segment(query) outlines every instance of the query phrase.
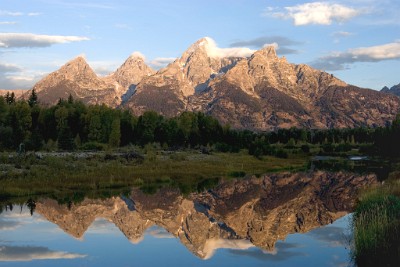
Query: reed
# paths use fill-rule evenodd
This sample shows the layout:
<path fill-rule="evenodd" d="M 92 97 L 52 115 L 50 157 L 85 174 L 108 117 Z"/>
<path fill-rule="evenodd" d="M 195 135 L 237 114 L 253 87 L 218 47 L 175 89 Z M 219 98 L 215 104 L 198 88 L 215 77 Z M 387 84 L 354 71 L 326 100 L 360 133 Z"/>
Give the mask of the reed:
<path fill-rule="evenodd" d="M 399 195 L 400 189 L 400 180 L 394 179 L 387 182 L 382 186 L 366 191 L 361 195 L 359 203 L 354 213 L 352 225 L 354 240 L 353 259 L 358 266 L 397 266 L 400 261 L 400 199 Z"/>

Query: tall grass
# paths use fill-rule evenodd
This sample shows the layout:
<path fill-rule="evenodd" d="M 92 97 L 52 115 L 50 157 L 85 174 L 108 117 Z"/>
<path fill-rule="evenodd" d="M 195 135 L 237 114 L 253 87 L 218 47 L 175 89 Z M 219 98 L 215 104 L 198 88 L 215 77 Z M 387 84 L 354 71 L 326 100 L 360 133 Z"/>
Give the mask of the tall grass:
<path fill-rule="evenodd" d="M 388 182 L 383 186 L 369 190 L 362 195 L 355 211 L 352 224 L 354 240 L 353 258 L 357 266 L 399 266 L 400 260 L 400 199 L 399 195 L 400 191 L 400 180 L 396 179 Z"/>

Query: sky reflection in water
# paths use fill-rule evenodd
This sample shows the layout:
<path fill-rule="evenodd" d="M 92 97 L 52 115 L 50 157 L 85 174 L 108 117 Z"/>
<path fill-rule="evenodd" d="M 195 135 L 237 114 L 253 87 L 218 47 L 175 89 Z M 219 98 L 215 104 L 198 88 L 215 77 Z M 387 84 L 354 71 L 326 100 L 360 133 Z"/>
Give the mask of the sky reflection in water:
<path fill-rule="evenodd" d="M 129 196 L 104 199 L 86 199 L 77 204 L 63 205 L 52 199 L 40 199 L 35 202 L 33 216 L 27 207 L 14 206 L 12 211 L 3 210 L 0 216 L 0 266 L 231 266 L 348 266 L 349 218 L 348 214 L 354 206 L 356 192 L 362 186 L 377 183 L 376 176 L 339 173 L 314 172 L 294 174 L 273 174 L 258 178 L 232 180 L 222 183 L 212 189 L 183 196 L 177 188 L 162 188 L 154 194 L 146 194 L 138 189 L 132 189 Z"/>
<path fill-rule="evenodd" d="M 178 239 L 159 226 L 153 226 L 147 229 L 142 239 L 132 241 L 128 240 L 114 224 L 104 219 L 96 219 L 82 238 L 78 239 L 71 236 L 64 232 L 56 225 L 49 222 L 36 213 L 31 217 L 28 209 L 24 208 L 22 212 L 17 207 L 12 211 L 3 212 L 0 216 L 0 266 L 171 266 L 175 265 L 184 266 L 259 266 L 263 265 L 274 266 L 323 266 L 348 266 L 348 251 L 345 247 L 349 216 L 344 217 L 327 226 L 313 230 L 305 234 L 290 234 L 285 241 L 277 241 L 274 251 L 265 251 L 256 247 L 246 240 L 230 240 L 226 242 L 219 240 L 212 244 L 210 249 L 215 249 L 207 259 L 201 259 L 195 256 L 180 243 Z"/>

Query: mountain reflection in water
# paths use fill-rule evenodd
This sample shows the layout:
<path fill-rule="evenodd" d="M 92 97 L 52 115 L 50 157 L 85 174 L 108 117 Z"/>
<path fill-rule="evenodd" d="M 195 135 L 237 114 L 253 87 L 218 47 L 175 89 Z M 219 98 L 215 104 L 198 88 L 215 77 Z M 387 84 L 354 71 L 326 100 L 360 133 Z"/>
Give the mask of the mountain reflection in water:
<path fill-rule="evenodd" d="M 78 204 L 60 205 L 53 199 L 44 199 L 37 201 L 35 211 L 73 237 L 80 239 L 97 218 L 103 218 L 113 223 L 133 243 L 142 242 L 144 233 L 154 225 L 163 228 L 169 233 L 178 238 L 183 245 L 195 255 L 203 259 L 210 259 L 218 248 L 248 249 L 255 246 L 273 255 L 277 240 L 283 240 L 291 233 L 306 232 L 332 222 L 352 211 L 358 190 L 362 187 L 377 183 L 376 175 L 363 175 L 347 173 L 333 173 L 318 171 L 313 173 L 281 174 L 266 175 L 260 178 L 233 180 L 221 183 L 215 188 L 199 193 L 193 193 L 187 196 L 182 196 L 178 189 L 164 188 L 152 195 L 146 194 L 135 188 L 128 197 L 115 197 L 104 200 L 96 200 L 86 199 Z"/>

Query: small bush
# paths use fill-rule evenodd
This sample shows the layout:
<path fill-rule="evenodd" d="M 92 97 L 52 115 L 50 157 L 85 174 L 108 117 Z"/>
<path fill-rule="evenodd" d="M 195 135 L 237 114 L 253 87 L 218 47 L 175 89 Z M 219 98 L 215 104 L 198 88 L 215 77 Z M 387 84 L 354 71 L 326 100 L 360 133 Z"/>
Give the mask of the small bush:
<path fill-rule="evenodd" d="M 284 159 L 288 158 L 288 154 L 285 150 L 281 149 L 279 149 L 278 151 L 277 149 L 275 156 L 279 158 L 284 158 Z"/>
<path fill-rule="evenodd" d="M 81 147 L 82 150 L 99 151 L 105 150 L 104 149 L 104 145 L 96 142 L 88 142 L 84 144 Z"/>
<path fill-rule="evenodd" d="M 233 171 L 229 173 L 229 176 L 232 177 L 237 178 L 241 178 L 245 177 L 246 173 L 247 172 L 241 171 Z"/>
<path fill-rule="evenodd" d="M 301 146 L 301 151 L 304 153 L 310 153 L 310 149 L 309 145 L 306 144 Z"/>
<path fill-rule="evenodd" d="M 328 144 L 324 144 L 322 147 L 322 150 L 326 153 L 332 153 L 334 150 L 334 146 L 330 143 L 326 143 Z"/>
<path fill-rule="evenodd" d="M 171 159 L 175 161 L 183 161 L 187 160 L 186 155 L 182 153 L 176 152 L 174 153 L 173 153 L 168 157 Z"/>

